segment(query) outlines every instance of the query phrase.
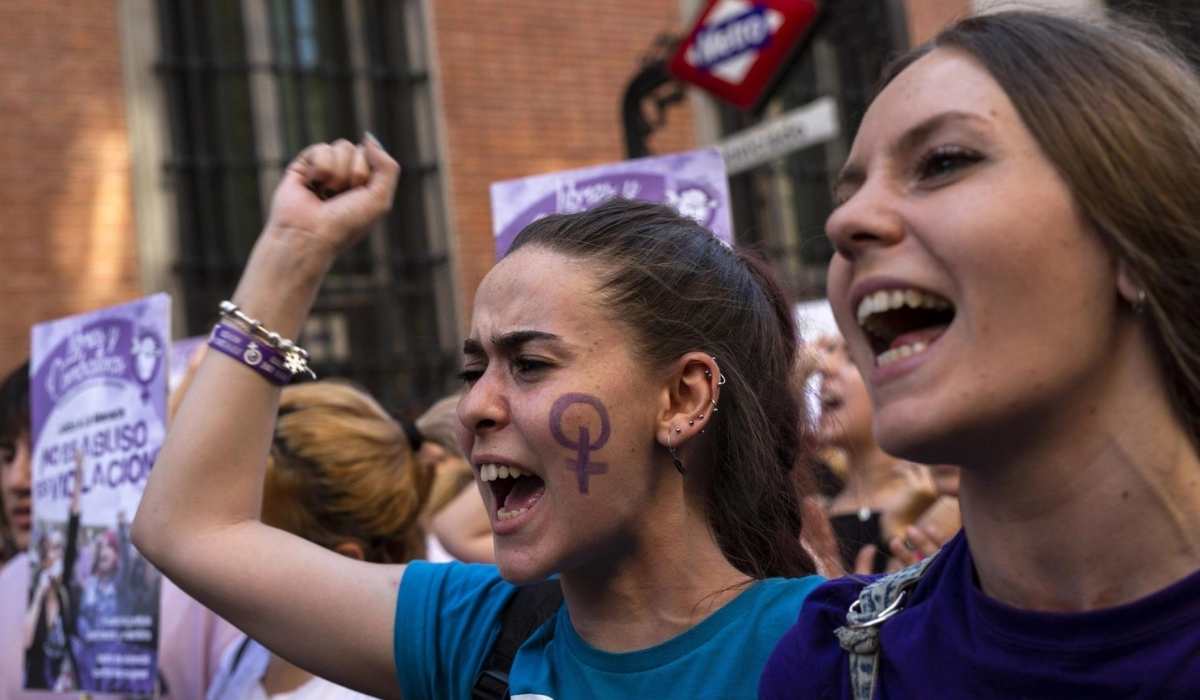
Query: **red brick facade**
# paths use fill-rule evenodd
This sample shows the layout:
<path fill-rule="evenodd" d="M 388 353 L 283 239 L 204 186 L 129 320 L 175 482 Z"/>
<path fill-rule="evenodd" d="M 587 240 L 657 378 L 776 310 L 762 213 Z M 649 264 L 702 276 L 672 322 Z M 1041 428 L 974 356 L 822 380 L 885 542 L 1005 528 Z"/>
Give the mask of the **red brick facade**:
<path fill-rule="evenodd" d="M 9 0 L 0 4 L 0 114 L 5 115 L 0 133 L 0 257 L 0 297 L 4 301 L 0 319 L 0 372 L 5 372 L 28 355 L 28 328 L 35 322 L 122 301 L 140 294 L 129 182 L 130 155 L 126 128 L 117 2 L 48 3 L 37 0 Z"/>
<path fill-rule="evenodd" d="M 4 186 L 0 188 L 0 260 L 4 269 L 0 277 L 0 372 L 5 372 L 28 354 L 28 329 L 33 323 L 122 301 L 152 290 L 141 289 L 130 181 L 131 153 L 121 61 L 120 1 L 71 3 L 69 8 L 37 0 L 10 0 L 0 4 L 0 157 Z M 475 287 L 493 262 L 488 184 L 496 180 L 617 160 L 624 156 L 620 112 L 621 95 L 658 33 L 682 31 L 690 18 L 680 17 L 681 0 L 608 0 L 601 4 L 536 0 L 427 0 L 434 69 L 439 89 L 443 155 L 462 319 L 467 319 Z M 928 36 L 944 21 L 969 10 L 969 0 L 909 0 L 910 29 L 917 40 Z M 653 151 L 668 152 L 696 147 L 695 130 L 687 102 L 670 111 L 668 127 L 654 136 Z M 168 231 L 151 231 L 147 235 L 174 235 Z M 153 10 L 148 1 L 139 12 Z"/>
<path fill-rule="evenodd" d="M 458 241 L 457 269 L 463 320 L 468 318 L 474 290 L 493 262 L 488 184 L 497 180 L 618 160 L 624 156 L 620 114 L 621 95 L 657 34 L 681 30 L 678 0 L 611 0 L 601 3 L 512 0 L 485 3 L 474 0 L 439 0 L 431 3 L 442 104 L 443 126 L 453 227 Z M 685 103 L 670 112 L 668 130 L 657 135 L 651 147 L 658 153 L 694 148 L 693 126 Z"/>

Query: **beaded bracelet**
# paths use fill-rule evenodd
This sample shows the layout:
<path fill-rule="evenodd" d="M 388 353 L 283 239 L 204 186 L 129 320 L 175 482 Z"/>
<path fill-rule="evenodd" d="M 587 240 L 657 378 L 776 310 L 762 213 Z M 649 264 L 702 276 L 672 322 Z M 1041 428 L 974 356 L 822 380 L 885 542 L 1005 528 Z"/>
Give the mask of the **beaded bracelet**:
<path fill-rule="evenodd" d="M 221 317 L 227 319 L 231 318 L 248 328 L 252 336 L 256 336 L 268 346 L 282 355 L 282 366 L 293 375 L 306 372 L 312 379 L 316 379 L 316 375 L 308 365 L 309 353 L 292 341 L 273 331 L 266 329 L 261 322 L 248 316 L 232 301 L 226 300 L 220 303 L 219 310 Z M 228 323 L 225 327 L 231 327 Z"/>

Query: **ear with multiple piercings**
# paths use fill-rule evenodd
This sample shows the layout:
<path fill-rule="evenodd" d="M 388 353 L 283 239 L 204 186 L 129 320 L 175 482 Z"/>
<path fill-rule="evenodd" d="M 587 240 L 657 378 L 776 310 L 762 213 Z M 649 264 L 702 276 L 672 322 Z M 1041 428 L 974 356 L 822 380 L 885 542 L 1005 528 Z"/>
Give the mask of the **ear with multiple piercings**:
<path fill-rule="evenodd" d="M 672 433 L 678 434 L 682 432 L 682 428 L 674 425 L 667 435 L 667 446 L 674 465 L 681 475 L 686 473 L 686 469 L 681 460 L 676 449 L 673 444 Z M 689 426 L 694 426 L 695 422 L 704 420 L 706 413 L 702 412 L 687 421 Z M 723 386 L 726 382 L 726 376 L 718 370 L 718 386 Z M 710 398 L 711 408 L 711 414 L 717 413 L 719 409 L 715 399 Z M 707 366 L 704 370 L 704 374 L 707 379 L 711 381 L 713 375 L 711 370 Z M 716 356 L 710 356 L 715 364 L 717 361 Z M 700 432 L 705 432 L 703 427 Z"/>

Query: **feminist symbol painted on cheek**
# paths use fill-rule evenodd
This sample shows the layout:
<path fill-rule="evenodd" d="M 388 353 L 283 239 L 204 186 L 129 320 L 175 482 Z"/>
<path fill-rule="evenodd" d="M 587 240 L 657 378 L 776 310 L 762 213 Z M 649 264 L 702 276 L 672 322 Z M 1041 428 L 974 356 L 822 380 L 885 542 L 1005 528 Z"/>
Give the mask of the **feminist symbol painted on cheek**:
<path fill-rule="evenodd" d="M 589 476 L 607 473 L 607 463 L 591 461 L 590 453 L 603 447 L 607 442 L 611 433 L 608 413 L 601 401 L 590 395 L 579 393 L 568 393 L 556 400 L 551 409 L 549 419 L 551 433 L 558 443 L 577 452 L 575 458 L 566 460 L 567 468 L 576 472 L 579 490 L 583 494 L 588 494 Z M 600 420 L 600 433 L 595 442 L 591 442 L 590 428 L 585 424 L 581 424 L 578 429 L 578 439 L 573 441 L 565 435 L 563 423 L 567 409 L 575 405 L 587 405 L 594 409 Z"/>

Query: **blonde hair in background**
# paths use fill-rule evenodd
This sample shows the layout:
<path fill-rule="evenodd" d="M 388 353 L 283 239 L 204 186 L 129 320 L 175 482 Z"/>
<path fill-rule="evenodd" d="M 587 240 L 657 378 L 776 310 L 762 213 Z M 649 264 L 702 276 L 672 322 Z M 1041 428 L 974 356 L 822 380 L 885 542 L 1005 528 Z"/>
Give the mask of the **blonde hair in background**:
<path fill-rule="evenodd" d="M 368 561 L 397 563 L 424 556 L 424 531 L 418 519 L 428 500 L 432 477 L 428 467 L 417 462 L 401 426 L 368 394 L 344 382 L 322 381 L 286 387 L 283 391 L 263 492 L 263 521 L 330 549 L 349 542 L 360 545 Z"/>
<path fill-rule="evenodd" d="M 451 459 L 443 459 L 434 470 L 432 487 L 426 511 L 431 515 L 439 511 L 474 481 L 474 471 L 461 449 L 458 438 L 460 426 L 456 408 L 461 395 L 453 394 L 437 401 L 415 421 L 416 428 L 427 441 L 435 443 L 443 448 Z"/>

